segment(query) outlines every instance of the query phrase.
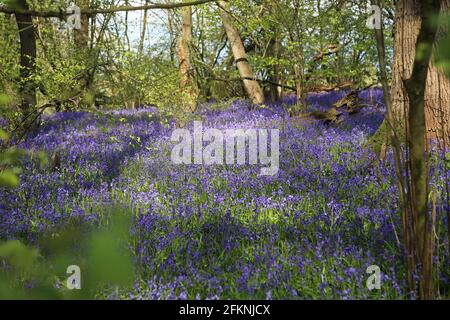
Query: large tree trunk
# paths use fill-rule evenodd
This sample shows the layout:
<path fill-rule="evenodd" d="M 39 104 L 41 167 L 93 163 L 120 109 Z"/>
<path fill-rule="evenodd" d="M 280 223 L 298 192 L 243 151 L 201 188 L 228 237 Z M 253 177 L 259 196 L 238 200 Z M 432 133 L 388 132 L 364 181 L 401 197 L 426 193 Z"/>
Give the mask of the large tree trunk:
<path fill-rule="evenodd" d="M 448 126 L 448 122 L 450 94 L 450 83 L 439 70 L 430 63 L 437 29 L 436 25 L 432 23 L 434 16 L 438 15 L 441 7 L 447 12 L 450 0 L 401 0 L 397 2 L 394 64 L 392 91 L 392 107 L 397 119 L 398 128 L 405 128 L 405 134 L 408 150 L 407 172 L 410 179 L 405 179 L 408 186 L 408 211 L 404 221 L 404 231 L 407 235 L 409 243 L 405 243 L 408 257 L 408 268 L 410 272 L 417 272 L 420 277 L 419 282 L 419 297 L 424 300 L 433 298 L 432 258 L 433 254 L 432 229 L 427 203 L 428 191 L 428 170 L 425 155 L 427 148 L 427 138 L 446 138 L 441 126 Z"/>
<path fill-rule="evenodd" d="M 192 74 L 191 58 L 192 36 L 192 7 L 189 6 L 182 9 L 182 33 L 179 42 L 178 47 L 180 75 L 180 87 L 182 91 L 186 94 L 186 103 L 189 107 L 191 111 L 195 111 L 197 103 L 198 90 L 194 81 Z"/>
<path fill-rule="evenodd" d="M 414 60 L 415 47 L 421 23 L 420 12 L 421 0 L 398 0 L 396 9 L 394 55 L 391 96 L 392 100 L 392 109 L 399 123 L 404 123 L 404 115 L 408 110 L 409 101 L 405 86 L 403 81 L 411 76 Z M 448 138 L 448 132 L 450 125 L 450 80 L 430 62 L 428 69 L 428 73 L 425 92 L 425 110 L 427 138 Z M 443 12 L 448 12 L 450 5 L 450 0 L 441 0 L 441 7 Z"/>
<path fill-rule="evenodd" d="M 246 91 L 249 96 L 255 104 L 263 104 L 265 99 L 263 92 L 254 75 L 250 65 L 240 36 L 237 30 L 233 25 L 232 18 L 226 8 L 228 4 L 224 1 L 220 1 L 220 13 L 233 55 Z"/>
<path fill-rule="evenodd" d="M 21 98 L 22 124 L 26 132 L 27 131 L 33 130 L 38 127 L 39 122 L 36 107 L 36 84 L 33 78 L 36 71 L 35 60 L 36 62 L 36 37 L 35 30 L 31 15 L 16 13 L 15 16 L 19 30 L 20 46 L 20 90 Z M 29 9 L 26 0 L 19 0 L 18 3 L 25 12 Z"/>

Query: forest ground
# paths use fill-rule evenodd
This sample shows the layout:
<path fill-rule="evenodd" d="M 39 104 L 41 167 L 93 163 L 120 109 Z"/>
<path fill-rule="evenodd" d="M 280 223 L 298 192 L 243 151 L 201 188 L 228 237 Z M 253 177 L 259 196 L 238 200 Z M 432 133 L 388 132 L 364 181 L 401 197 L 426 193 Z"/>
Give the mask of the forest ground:
<path fill-rule="evenodd" d="M 371 148 L 370 139 L 383 121 L 385 111 L 380 90 L 374 89 L 359 93 L 367 105 L 355 115 L 344 115 L 340 124 L 326 124 L 318 120 L 290 118 L 286 109 L 295 103 L 295 97 L 261 108 L 252 109 L 246 101 L 234 101 L 222 109 L 213 104 L 202 105 L 197 114 L 205 127 L 222 128 L 280 128 L 280 170 L 276 176 L 259 176 L 259 166 L 227 166 L 173 165 L 170 160 L 170 134 L 176 126 L 173 120 L 160 117 L 154 109 L 63 113 L 47 116 L 38 134 L 22 143 L 21 147 L 28 150 L 43 150 L 60 157 L 58 164 L 40 165 L 31 159 L 24 168 L 19 186 L 13 190 L 1 189 L 0 233 L 10 239 L 23 239 L 30 243 L 38 243 L 43 234 L 53 233 L 68 224 L 100 224 L 105 221 L 104 206 L 114 204 L 129 208 L 133 217 L 128 247 L 138 265 L 137 278 L 132 288 L 122 288 L 105 294 L 110 298 L 177 299 L 253 298 L 270 299 L 313 299 L 322 298 L 353 299 L 370 298 L 399 299 L 410 298 L 406 286 L 399 231 L 401 226 L 394 170 L 390 153 L 383 161 Z M 443 244 L 438 257 L 439 274 L 442 294 L 448 294 L 450 282 L 448 253 L 445 249 L 445 229 L 438 230 L 439 241 Z M 310 110 L 326 110 L 346 92 L 311 94 L 308 99 Z M 435 157 L 432 173 L 433 189 L 443 191 L 445 181 L 450 181 L 449 169 Z M 366 269 L 373 264 L 379 266 L 382 272 L 381 290 L 368 290 Z M 445 200 L 436 203 L 441 225 L 445 227 Z"/>

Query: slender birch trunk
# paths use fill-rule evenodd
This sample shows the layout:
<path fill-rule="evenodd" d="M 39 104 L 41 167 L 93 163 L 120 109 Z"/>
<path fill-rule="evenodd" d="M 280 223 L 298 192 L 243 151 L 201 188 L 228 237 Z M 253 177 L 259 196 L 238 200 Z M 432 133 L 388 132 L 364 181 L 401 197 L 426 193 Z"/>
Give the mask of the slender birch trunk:
<path fill-rule="evenodd" d="M 144 49 L 145 37 L 147 28 L 148 16 L 148 11 L 149 10 L 145 9 L 143 15 L 142 29 L 141 34 L 138 51 L 139 55 L 142 55 Z M 145 5 L 148 5 L 149 1 L 147 0 L 145 1 Z"/>
<path fill-rule="evenodd" d="M 234 59 L 240 74 L 245 89 L 248 95 L 252 100 L 254 104 L 263 104 L 265 100 L 263 92 L 259 84 L 256 80 L 256 78 L 249 63 L 241 38 L 238 31 L 233 25 L 231 15 L 226 9 L 228 4 L 224 1 L 219 1 L 221 7 L 220 9 L 220 13 L 225 30 L 227 34 L 228 40 L 233 53 Z"/>

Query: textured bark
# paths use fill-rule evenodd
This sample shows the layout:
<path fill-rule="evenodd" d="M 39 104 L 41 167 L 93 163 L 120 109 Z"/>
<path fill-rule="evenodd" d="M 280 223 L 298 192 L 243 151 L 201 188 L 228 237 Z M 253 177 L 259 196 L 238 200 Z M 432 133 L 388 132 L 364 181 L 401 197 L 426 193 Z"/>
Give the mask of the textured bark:
<path fill-rule="evenodd" d="M 20 45 L 20 80 L 21 108 L 23 120 L 22 126 L 28 131 L 37 128 L 38 123 L 36 111 L 36 85 L 33 77 L 36 71 L 35 60 L 36 62 L 36 37 L 35 30 L 31 15 L 16 13 L 15 16 L 19 31 Z M 24 10 L 28 10 L 28 3 L 24 0 L 20 0 L 18 3 Z"/>
<path fill-rule="evenodd" d="M 265 99 L 262 89 L 256 80 L 249 80 L 252 79 L 256 79 L 248 60 L 244 46 L 240 36 L 237 30 L 233 25 L 231 16 L 225 8 L 227 7 L 227 3 L 224 1 L 220 1 L 220 13 L 222 20 L 235 61 L 240 74 L 241 79 L 243 79 L 243 84 L 246 91 L 249 96 L 255 104 L 263 104 Z"/>
<path fill-rule="evenodd" d="M 86 14 L 81 14 L 81 27 L 79 30 L 75 30 L 74 32 L 74 36 L 75 42 L 79 46 L 84 48 L 88 46 L 89 34 L 89 16 Z M 89 9 L 90 1 L 88 0 L 76 0 L 75 3 L 82 10 L 84 10 Z"/>
<path fill-rule="evenodd" d="M 408 144 L 410 156 L 411 188 L 412 210 L 415 228 L 415 247 L 419 262 L 421 267 L 420 272 L 420 278 L 419 297 L 422 299 L 433 299 L 432 257 L 433 253 L 432 240 L 432 231 L 428 209 L 427 196 L 428 198 L 428 169 L 425 157 L 426 147 L 426 127 L 425 92 L 427 84 L 428 72 L 430 62 L 435 38 L 437 31 L 437 27 L 433 26 L 432 19 L 440 13 L 440 1 L 438 0 L 421 1 L 421 23 L 415 49 L 415 57 L 411 77 L 405 80 L 404 83 L 408 96 L 409 101 L 408 118 Z"/>
<path fill-rule="evenodd" d="M 406 201 L 407 197 L 404 178 L 404 174 L 402 156 L 403 152 L 400 146 L 400 142 L 398 136 L 395 131 L 393 120 L 394 119 L 388 78 L 387 73 L 386 51 L 384 37 L 384 27 L 382 22 L 380 29 L 374 29 L 380 68 L 380 81 L 382 85 L 383 93 L 387 112 L 386 117 L 382 125 L 386 130 L 384 148 L 390 143 L 393 147 L 393 153 L 399 192 L 400 207 L 402 216 L 403 232 L 403 241 L 406 255 L 405 259 L 407 280 L 408 287 L 410 291 L 415 291 L 415 286 L 413 277 L 413 273 L 416 268 L 413 255 L 409 253 L 412 251 L 411 244 L 411 232 L 408 225 L 408 216 L 409 212 Z M 370 4 L 381 7 L 380 0 L 372 0 Z M 385 156 L 385 150 L 382 156 L 384 158 Z M 382 17 L 380 21 L 384 21 Z"/>
<path fill-rule="evenodd" d="M 420 13 L 420 6 L 423 1 L 415 0 L 401 0 L 397 2 L 396 13 L 395 35 L 394 50 L 394 62 L 393 66 L 391 95 L 392 101 L 392 108 L 398 122 L 403 124 L 404 114 L 408 111 L 409 99 L 403 81 L 411 76 L 414 60 L 415 47 L 421 22 Z M 427 138 L 449 138 L 450 118 L 450 80 L 430 62 L 427 79 L 425 93 L 425 110 Z M 450 0 L 441 0 L 441 11 L 449 13 Z M 440 29 L 439 34 L 445 31 Z"/>
<path fill-rule="evenodd" d="M 191 111 L 195 111 L 197 103 L 198 91 L 192 75 L 191 57 L 192 37 L 192 7 L 184 7 L 182 11 L 182 33 L 179 42 L 178 47 L 180 75 L 180 87 L 187 96 L 187 104 L 191 110 Z"/>
<path fill-rule="evenodd" d="M 191 67 L 191 57 L 190 50 L 192 39 L 192 7 L 185 7 L 182 11 L 182 33 L 179 42 L 178 46 L 179 50 L 178 49 L 180 67 L 181 79 L 181 88 L 186 87 L 191 81 L 190 71 Z"/>
<path fill-rule="evenodd" d="M 414 260 L 408 262 L 409 272 L 416 272 L 420 276 L 419 283 L 419 297 L 424 300 L 433 298 L 432 257 L 433 253 L 432 232 L 427 200 L 428 192 L 428 170 L 425 155 L 427 147 L 427 138 L 446 138 L 438 127 L 440 121 L 447 121 L 445 125 L 448 126 L 449 94 L 449 81 L 431 63 L 431 57 L 437 29 L 431 22 L 434 16 L 438 15 L 441 7 L 446 11 L 449 7 L 449 0 L 430 0 L 426 1 L 406 0 L 397 1 L 394 65 L 392 92 L 392 106 L 400 128 L 406 128 L 407 147 L 409 151 L 407 172 L 410 177 L 405 183 L 408 183 L 407 214 L 404 220 L 404 231 L 410 234 L 408 243 L 406 243 L 408 258 Z M 417 271 L 414 265 L 418 265 Z"/>

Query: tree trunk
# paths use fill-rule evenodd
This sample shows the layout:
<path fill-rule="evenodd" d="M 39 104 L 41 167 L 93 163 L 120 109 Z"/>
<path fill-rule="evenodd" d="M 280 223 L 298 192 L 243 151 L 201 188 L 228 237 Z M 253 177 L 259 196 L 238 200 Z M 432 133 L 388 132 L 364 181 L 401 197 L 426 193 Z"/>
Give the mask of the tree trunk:
<path fill-rule="evenodd" d="M 227 7 L 227 2 L 223 1 L 219 1 L 221 7 L 220 9 L 220 13 L 222 20 L 234 58 L 246 91 L 249 96 L 252 100 L 254 104 L 263 104 L 265 100 L 263 92 L 260 86 L 256 80 L 255 76 L 248 61 L 246 53 L 240 36 L 237 30 L 233 25 L 231 16 L 225 8 Z"/>
<path fill-rule="evenodd" d="M 128 27 L 129 13 L 127 12 L 125 12 L 125 20 L 124 25 L 125 23 L 125 29 L 124 33 L 128 50 L 129 51 L 131 51 L 131 46 L 130 39 L 128 33 Z M 125 5 L 127 6 L 129 5 L 129 1 L 127 0 L 125 0 Z"/>
<path fill-rule="evenodd" d="M 74 30 L 74 35 L 75 43 L 82 48 L 87 48 L 88 44 L 89 36 L 89 16 L 86 14 L 82 14 L 81 17 L 81 28 L 78 30 Z M 76 0 L 75 3 L 81 9 L 89 9 L 90 4 L 88 0 Z"/>
<path fill-rule="evenodd" d="M 294 75 L 296 90 L 296 111 L 299 112 L 301 111 L 302 105 L 302 97 L 303 93 L 302 86 L 302 77 L 300 69 L 300 65 L 296 64 L 294 66 Z"/>
<path fill-rule="evenodd" d="M 169 39 L 169 50 L 170 60 L 173 64 L 175 60 L 175 52 L 176 42 L 173 36 L 175 33 L 173 25 L 173 19 L 172 12 L 168 12 L 167 15 L 168 19 Z"/>
<path fill-rule="evenodd" d="M 26 14 L 14 13 L 19 31 L 20 45 L 20 89 L 21 98 L 22 124 L 26 132 L 36 129 L 39 123 L 36 111 L 36 84 L 33 78 L 36 71 L 35 60 L 36 62 L 36 37 L 35 30 L 31 16 Z M 21 0 L 17 2 L 24 11 L 29 9 L 26 0 Z"/>
<path fill-rule="evenodd" d="M 407 144 L 409 152 L 407 172 L 410 179 L 405 180 L 408 185 L 408 213 L 404 222 L 404 232 L 411 232 L 410 243 L 405 244 L 413 265 L 418 265 L 419 285 L 419 298 L 424 299 L 433 299 L 432 254 L 433 256 L 432 233 L 427 203 L 428 189 L 428 170 L 425 156 L 427 149 L 427 138 L 445 138 L 440 132 L 438 124 L 443 120 L 448 122 L 450 83 L 430 62 L 437 29 L 436 25 L 433 26 L 432 19 L 439 14 L 440 7 L 446 11 L 449 7 L 449 0 L 402 0 L 397 2 L 395 44 L 392 92 L 392 106 L 396 119 L 397 128 L 405 128 Z"/>
<path fill-rule="evenodd" d="M 142 29 L 138 53 L 139 51 L 139 55 L 142 55 L 144 48 L 145 38 L 147 26 L 148 18 L 148 11 L 149 10 L 145 9 L 143 15 Z M 149 0 L 145 0 L 145 5 L 148 5 Z"/>
<path fill-rule="evenodd" d="M 415 0 L 399 0 L 396 7 L 395 28 L 394 57 L 391 94 L 392 102 L 392 109 L 398 123 L 404 123 L 405 115 L 408 111 L 409 100 L 403 80 L 410 78 L 413 69 L 415 47 L 421 23 L 420 12 L 420 6 L 423 1 Z M 425 91 L 425 107 L 426 129 L 428 138 L 444 138 L 448 139 L 448 131 L 450 127 L 450 80 L 430 62 L 428 69 L 428 73 Z M 450 0 L 441 0 L 441 10 L 448 13 L 450 6 Z"/>
<path fill-rule="evenodd" d="M 271 67 L 269 71 L 269 81 L 271 82 L 270 87 L 270 97 L 273 102 L 280 100 L 279 83 L 280 85 L 279 65 L 275 62 Z M 277 61 L 278 61 L 280 54 L 280 49 L 281 45 L 280 41 L 280 37 L 277 33 L 270 41 L 269 48 L 268 47 L 269 55 L 272 57 Z"/>
<path fill-rule="evenodd" d="M 400 142 L 395 130 L 393 119 L 394 119 L 392 108 L 391 98 L 387 73 L 386 53 L 384 35 L 384 26 L 381 22 L 381 28 L 374 30 L 377 47 L 378 56 L 380 68 L 380 81 L 382 85 L 383 92 L 387 113 L 384 121 L 380 128 L 386 129 L 384 146 L 386 147 L 390 143 L 393 147 L 393 153 L 394 157 L 396 174 L 398 183 L 400 205 L 401 209 L 403 228 L 403 241 L 405 249 L 405 261 L 407 268 L 407 283 L 410 291 L 415 291 L 415 286 L 413 276 L 416 267 L 413 255 L 411 253 L 411 234 L 408 217 L 409 211 L 406 201 L 408 196 L 406 192 L 404 177 L 404 169 L 402 165 L 403 161 L 403 152 L 400 146 Z M 376 5 L 380 7 L 380 0 L 371 0 L 372 5 Z M 380 21 L 384 21 L 382 17 Z M 384 158 L 385 154 L 381 156 Z"/>
<path fill-rule="evenodd" d="M 192 7 L 186 7 L 182 9 L 182 33 L 180 37 L 178 46 L 179 48 L 178 52 L 179 56 L 179 65 L 181 76 L 181 88 L 185 88 L 189 84 L 191 83 L 191 75 L 190 77 L 191 63 L 190 59 L 191 57 L 190 50 L 192 39 Z"/>
<path fill-rule="evenodd" d="M 179 42 L 178 46 L 179 48 L 178 52 L 179 56 L 180 80 L 180 88 L 186 95 L 187 100 L 187 104 L 192 112 L 196 109 L 198 93 L 198 90 L 193 80 L 192 72 L 191 59 L 192 35 L 192 7 L 189 6 L 182 9 L 182 33 Z"/>

